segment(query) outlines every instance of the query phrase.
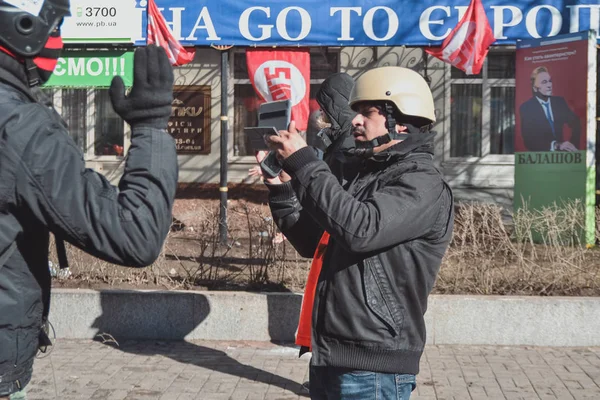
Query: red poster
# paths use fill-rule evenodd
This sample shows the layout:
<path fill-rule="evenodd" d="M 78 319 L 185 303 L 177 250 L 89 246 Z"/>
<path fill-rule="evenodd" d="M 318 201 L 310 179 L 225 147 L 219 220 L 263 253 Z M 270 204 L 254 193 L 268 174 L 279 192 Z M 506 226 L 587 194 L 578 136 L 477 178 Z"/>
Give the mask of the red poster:
<path fill-rule="evenodd" d="M 573 151 L 586 150 L 586 127 L 587 115 L 588 41 L 579 40 L 518 49 L 516 53 L 516 92 L 515 96 L 516 116 L 515 152 Z"/>
<path fill-rule="evenodd" d="M 250 80 L 256 92 L 263 101 L 273 101 L 291 99 L 293 105 L 291 118 L 295 121 L 298 130 L 307 130 L 309 111 L 310 81 L 310 55 L 308 50 L 301 49 L 272 50 L 268 49 L 247 49 L 247 67 Z"/>

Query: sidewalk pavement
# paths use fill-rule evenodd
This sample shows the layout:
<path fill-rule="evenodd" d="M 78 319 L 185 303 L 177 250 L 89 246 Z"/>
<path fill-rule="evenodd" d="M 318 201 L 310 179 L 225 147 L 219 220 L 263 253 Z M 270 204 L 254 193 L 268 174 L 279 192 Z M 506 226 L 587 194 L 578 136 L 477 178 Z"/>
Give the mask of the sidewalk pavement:
<path fill-rule="evenodd" d="M 309 397 L 300 384 L 308 380 L 308 354 L 299 359 L 297 349 L 263 342 L 180 342 L 128 341 L 117 345 L 91 341 L 59 340 L 50 355 L 36 360 L 33 380 L 27 389 L 29 399 L 59 399 L 63 400 L 78 399 L 110 400 L 135 399 L 186 400 L 190 399 L 215 400 L 225 399 L 248 400 L 305 399 Z M 555 348 L 468 346 L 428 346 L 422 359 L 417 388 L 411 398 L 415 400 L 470 399 L 600 399 L 600 348 Z"/>

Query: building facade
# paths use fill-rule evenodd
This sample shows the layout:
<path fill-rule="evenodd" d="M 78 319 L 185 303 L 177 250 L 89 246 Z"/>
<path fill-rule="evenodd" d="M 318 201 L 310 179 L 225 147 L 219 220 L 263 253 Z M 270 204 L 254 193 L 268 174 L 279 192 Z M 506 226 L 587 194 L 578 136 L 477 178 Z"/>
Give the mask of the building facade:
<path fill-rule="evenodd" d="M 345 72 L 356 78 L 371 67 L 394 65 L 412 68 L 428 80 L 434 96 L 437 119 L 436 160 L 459 198 L 493 201 L 510 207 L 514 182 L 515 77 L 515 42 L 522 39 L 554 36 L 559 34 L 599 28 L 600 22 L 600 4 L 596 1 L 571 1 L 511 0 L 482 1 L 497 41 L 491 49 L 479 75 L 469 75 L 426 54 L 426 47 L 439 45 L 457 23 L 469 5 L 469 0 L 412 2 L 407 0 L 380 0 L 366 6 L 358 0 L 336 1 L 288 0 L 272 5 L 240 0 L 213 0 L 202 2 L 187 0 L 156 0 L 175 36 L 185 45 L 197 48 L 193 63 L 176 68 L 176 97 L 169 129 L 177 141 L 180 164 L 180 182 L 218 182 L 220 173 L 221 100 L 226 94 L 228 107 L 228 181 L 232 183 L 250 182 L 246 173 L 256 162 L 245 140 L 243 128 L 255 124 L 259 98 L 254 92 L 247 73 L 245 54 L 246 48 L 255 46 L 306 47 L 310 52 L 310 118 L 306 136 L 310 145 L 315 139 L 314 117 L 319 110 L 314 97 L 322 81 L 333 72 Z M 61 77 L 48 87 L 56 107 L 69 123 L 73 137 L 83 150 L 89 166 L 104 172 L 111 179 L 118 180 L 129 143 L 129 129 L 112 111 L 107 88 L 112 76 L 130 74 L 134 47 L 144 44 L 145 2 L 107 2 L 107 6 L 92 8 L 90 0 L 74 0 L 74 16 L 66 27 L 68 47 L 57 71 Z M 227 51 L 229 67 L 227 94 L 222 93 L 221 52 L 215 45 L 234 45 Z M 91 25 L 81 25 L 91 7 Z M 120 15 L 112 21 L 111 14 Z"/>

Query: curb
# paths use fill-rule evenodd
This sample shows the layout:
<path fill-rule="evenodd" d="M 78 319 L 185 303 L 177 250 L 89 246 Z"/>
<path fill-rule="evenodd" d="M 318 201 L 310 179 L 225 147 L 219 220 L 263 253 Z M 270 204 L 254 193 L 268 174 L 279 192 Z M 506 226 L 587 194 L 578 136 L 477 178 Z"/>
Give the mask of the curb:
<path fill-rule="evenodd" d="M 83 289 L 53 289 L 50 318 L 59 339 L 90 339 L 101 333 L 108 333 L 118 340 L 137 339 L 180 340 L 229 340 L 293 342 L 303 295 L 296 293 L 258 293 L 236 292 L 115 290 L 98 291 Z M 588 297 L 540 297 L 432 295 L 429 299 L 429 308 L 425 316 L 428 344 L 443 345 L 578 346 L 600 346 L 600 298 Z"/>

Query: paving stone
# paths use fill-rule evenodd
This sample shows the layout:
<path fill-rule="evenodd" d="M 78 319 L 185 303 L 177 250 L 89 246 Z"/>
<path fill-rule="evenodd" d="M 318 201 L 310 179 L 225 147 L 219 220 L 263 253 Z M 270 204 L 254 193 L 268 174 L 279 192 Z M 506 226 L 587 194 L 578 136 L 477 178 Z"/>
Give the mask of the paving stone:
<path fill-rule="evenodd" d="M 59 340 L 50 355 L 36 360 L 33 379 L 27 389 L 29 400 L 54 399 L 75 400 L 195 400 L 295 400 L 308 398 L 308 393 L 300 385 L 308 379 L 309 356 L 298 358 L 297 350 L 268 343 L 238 342 L 183 342 L 127 341 L 116 347 L 92 341 L 78 340 Z M 600 348 L 546 348 L 478 346 L 428 346 L 422 359 L 416 388 L 411 398 L 415 400 L 513 400 L 600 399 Z"/>

